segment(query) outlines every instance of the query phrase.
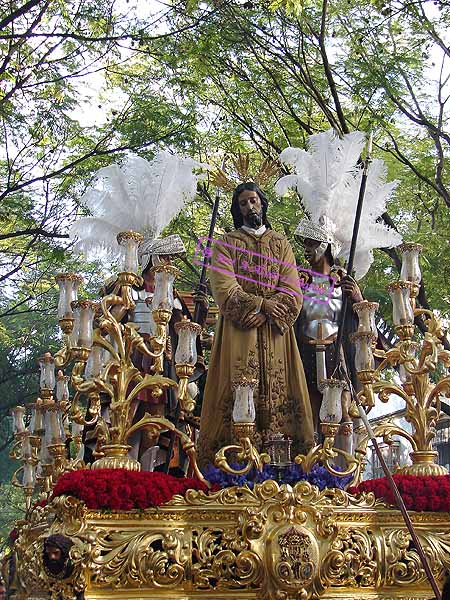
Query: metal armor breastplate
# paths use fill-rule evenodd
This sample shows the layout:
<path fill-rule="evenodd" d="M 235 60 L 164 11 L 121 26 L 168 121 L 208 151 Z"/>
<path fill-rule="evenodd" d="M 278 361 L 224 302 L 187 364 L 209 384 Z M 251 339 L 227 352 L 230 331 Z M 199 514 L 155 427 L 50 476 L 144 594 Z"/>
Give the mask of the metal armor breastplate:
<path fill-rule="evenodd" d="M 318 339 L 318 324 L 322 322 L 322 333 L 324 339 L 337 333 L 340 313 L 342 308 L 342 289 L 335 287 L 330 296 L 329 292 L 331 285 L 324 277 L 313 276 L 309 289 L 305 289 L 304 294 L 303 305 L 300 317 L 300 328 L 303 336 L 313 339 Z M 313 286 L 324 289 L 323 294 L 313 287 Z"/>
<path fill-rule="evenodd" d="M 144 290 L 139 290 L 139 291 L 132 289 L 132 296 L 136 305 L 134 309 L 130 314 L 130 320 L 140 326 L 139 332 L 142 334 L 152 335 L 153 331 L 152 325 L 154 327 L 153 319 L 151 311 L 151 307 L 146 305 L 145 299 L 149 297 L 152 298 L 153 294 Z"/>

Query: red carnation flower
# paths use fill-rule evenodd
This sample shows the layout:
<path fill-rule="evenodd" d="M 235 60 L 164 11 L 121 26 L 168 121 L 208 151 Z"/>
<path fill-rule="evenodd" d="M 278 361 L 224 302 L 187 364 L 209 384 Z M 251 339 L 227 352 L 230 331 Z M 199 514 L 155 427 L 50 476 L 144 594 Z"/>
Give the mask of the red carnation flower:
<path fill-rule="evenodd" d="M 438 476 L 419 476 L 396 474 L 393 477 L 407 509 L 421 511 L 425 510 L 440 511 L 450 511 L 450 475 Z M 349 489 L 349 493 L 355 493 L 372 491 L 376 497 L 382 499 L 389 504 L 395 505 L 394 495 L 386 478 L 382 478 L 374 480 L 368 480 L 363 482 L 357 486 Z"/>
<path fill-rule="evenodd" d="M 195 489 L 207 491 L 207 487 L 197 479 L 189 478 L 177 478 L 163 473 L 153 472 L 130 472 L 124 469 L 101 469 L 97 470 L 80 470 L 64 474 L 57 483 L 54 489 L 53 496 L 68 494 L 79 498 L 84 501 L 89 508 L 95 509 L 108 508 L 114 510 L 130 510 L 134 508 L 144 509 L 153 506 L 158 506 L 167 502 L 176 494 L 183 494 L 189 489 Z"/>

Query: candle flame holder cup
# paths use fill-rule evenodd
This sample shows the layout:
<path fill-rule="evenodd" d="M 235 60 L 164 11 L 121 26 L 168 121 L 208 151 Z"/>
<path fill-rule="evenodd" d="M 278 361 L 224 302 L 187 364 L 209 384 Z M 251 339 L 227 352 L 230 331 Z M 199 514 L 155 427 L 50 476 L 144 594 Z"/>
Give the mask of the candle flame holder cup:
<path fill-rule="evenodd" d="M 253 398 L 253 392 L 258 383 L 257 379 L 243 378 L 233 383 L 234 399 L 234 404 L 232 417 L 234 434 L 239 443 L 226 446 L 219 450 L 215 457 L 215 465 L 226 472 L 238 475 L 246 474 L 253 468 L 261 472 L 265 464 L 270 463 L 270 456 L 266 453 L 259 453 L 257 449 L 254 445 L 254 437 L 256 429 L 255 418 L 255 408 Z M 229 462 L 227 455 L 228 451 L 233 454 L 237 462 L 244 462 L 243 468 L 233 468 Z"/>

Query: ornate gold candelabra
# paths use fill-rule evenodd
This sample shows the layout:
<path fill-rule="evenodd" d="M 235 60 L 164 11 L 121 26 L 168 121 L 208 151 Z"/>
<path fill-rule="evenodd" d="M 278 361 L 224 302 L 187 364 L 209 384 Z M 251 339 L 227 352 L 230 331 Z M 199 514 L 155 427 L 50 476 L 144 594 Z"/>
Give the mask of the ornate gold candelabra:
<path fill-rule="evenodd" d="M 164 431 L 171 431 L 178 436 L 197 476 L 204 480 L 197 466 L 194 445 L 190 438 L 167 419 L 146 414 L 142 419 L 133 424 L 134 408 L 141 390 L 150 389 L 153 397 L 158 398 L 170 387 L 178 387 L 176 382 L 160 374 L 163 369 L 163 358 L 167 343 L 167 326 L 170 320 L 173 306 L 173 282 L 178 271 L 171 264 L 162 264 L 152 268 L 155 275 L 155 291 L 152 302 L 152 314 L 156 327 L 156 334 L 150 337 L 151 350 L 133 323 L 121 324 L 120 319 L 135 306 L 131 293 L 132 286 L 141 286 L 141 278 L 128 271 L 118 275 L 118 284 L 112 293 L 104 297 L 101 302 L 97 328 L 93 332 L 92 343 L 85 347 L 72 348 L 76 361 L 72 373 L 72 385 L 76 392 L 72 404 L 72 414 L 75 422 L 83 422 L 79 401 L 81 396 L 86 395 L 94 401 L 95 408 L 91 409 L 89 421 L 84 420 L 84 424 L 96 422 L 97 448 L 98 459 L 92 464 L 92 468 L 125 468 L 131 470 L 140 470 L 140 463 L 129 456 L 129 438 L 138 431 L 146 429 L 152 437 Z M 175 369 L 180 376 L 179 398 L 181 402 L 185 402 L 187 378 L 197 359 L 191 352 Z M 195 339 L 200 330 L 200 326 L 187 322 L 179 327 L 181 348 L 179 353 L 183 354 L 183 343 L 190 350 L 195 347 Z M 108 359 L 104 366 L 93 375 L 85 376 L 86 364 L 91 353 L 97 352 L 96 348 L 100 348 L 107 353 Z M 153 359 L 155 374 L 142 375 L 131 360 L 136 351 Z M 126 240 L 128 252 L 134 255 L 133 244 L 140 241 L 128 231 L 126 237 L 119 235 L 118 240 Z M 109 423 L 100 414 L 100 396 L 109 398 L 108 409 Z M 126 258 L 125 263 L 137 267 L 137 262 Z M 182 333 L 184 329 L 191 334 L 190 338 Z"/>
<path fill-rule="evenodd" d="M 450 352 L 443 349 L 442 340 L 443 332 L 440 320 L 431 311 L 415 308 L 415 299 L 418 295 L 421 276 L 418 257 L 422 249 L 422 245 L 405 243 L 399 247 L 403 260 L 400 280 L 390 284 L 387 288 L 393 302 L 393 321 L 398 340 L 394 347 L 386 351 L 375 349 L 377 334 L 375 323 L 377 304 L 364 301 L 353 306 L 359 321 L 358 330 L 350 336 L 356 350 L 355 365 L 361 388 L 357 397 L 368 413 L 374 407 L 376 395 L 383 402 L 388 402 L 393 394 L 405 401 L 405 417 L 412 427 L 412 433 L 385 419 L 374 428 L 375 434 L 390 443 L 394 435 L 405 438 L 412 446 L 411 459 L 413 464 L 400 467 L 398 472 L 419 475 L 439 475 L 448 473 L 446 468 L 436 464 L 437 452 L 433 450 L 432 444 L 440 411 L 440 395 L 450 395 L 450 377 L 446 375 L 437 380 L 439 362 L 446 372 L 450 366 Z M 363 470 L 369 437 L 359 426 L 355 438 L 356 442 L 352 455 L 334 447 L 339 420 L 338 399 L 332 400 L 330 388 L 338 388 L 342 383 L 327 379 L 321 383 L 323 397 L 321 413 L 323 444 L 316 446 L 305 456 L 295 458 L 307 471 L 320 461 L 334 475 L 341 476 L 353 474 L 355 483 L 360 480 Z M 401 385 L 381 378 L 386 367 L 399 368 L 402 374 Z M 423 318 L 426 331 L 421 342 L 414 340 L 414 318 Z M 343 471 L 336 470 L 333 465 L 338 455 L 345 459 L 346 467 Z M 329 412 L 328 423 L 324 424 L 324 414 Z M 376 368 L 375 358 L 380 362 Z"/>
<path fill-rule="evenodd" d="M 15 422 L 15 434 L 16 442 L 11 453 L 12 458 L 24 461 L 23 466 L 18 469 L 13 477 L 13 484 L 23 488 L 25 494 L 27 510 L 31 508 L 31 499 L 37 487 L 47 497 L 53 485 L 59 476 L 67 469 L 69 465 L 73 468 L 73 461 L 69 457 L 66 446 L 66 439 L 71 435 L 68 427 L 67 418 L 68 396 L 67 379 L 59 372 L 56 384 L 56 402 L 53 397 L 53 389 L 55 385 L 55 361 L 49 352 L 42 357 L 38 361 L 41 371 L 40 382 L 40 397 L 30 406 L 31 412 L 31 419 L 27 428 L 24 423 L 25 407 L 18 407 L 14 408 Z"/>
<path fill-rule="evenodd" d="M 321 432 L 323 436 L 323 442 L 315 446 L 305 455 L 299 455 L 295 458 L 295 462 L 303 467 L 304 471 L 309 472 L 315 464 L 321 463 L 332 474 L 339 477 L 353 475 L 354 480 L 359 479 L 363 471 L 365 453 L 356 450 L 354 455 L 342 449 L 335 447 L 335 439 L 341 425 L 342 411 L 342 393 L 346 385 L 343 381 L 332 378 L 326 378 L 319 383 L 319 388 L 323 395 L 321 407 L 319 415 Z M 337 468 L 337 459 L 345 460 L 346 468 L 342 469 Z"/>
<path fill-rule="evenodd" d="M 441 343 L 442 331 L 439 319 L 430 311 L 414 309 L 414 316 L 425 315 L 429 318 L 425 321 L 427 330 L 421 343 L 412 340 L 413 327 L 412 323 L 398 323 L 395 328 L 400 339 L 396 346 L 387 352 L 375 351 L 375 356 L 380 359 L 381 363 L 364 385 L 359 397 L 364 404 L 366 396 L 377 394 L 382 402 L 388 402 L 393 393 L 405 401 L 405 419 L 412 425 L 412 434 L 389 421 L 380 422 L 374 429 L 375 434 L 390 444 L 393 434 L 405 438 L 412 446 L 411 459 L 413 464 L 400 467 L 398 472 L 417 475 L 442 475 L 448 472 L 446 468 L 435 463 L 438 453 L 433 450 L 432 443 L 435 436 L 435 429 L 440 413 L 440 395 L 450 395 L 450 379 L 448 375 L 435 382 L 432 378 L 437 371 L 438 363 L 442 364 L 446 370 L 450 367 L 450 353 L 444 350 Z M 400 366 L 403 372 L 402 383 L 398 384 L 382 379 L 382 372 L 386 366 L 396 367 Z M 395 293 L 399 290 L 409 290 L 402 285 L 397 287 L 391 284 L 390 290 Z"/>
<path fill-rule="evenodd" d="M 253 443 L 256 428 L 255 419 L 256 415 L 253 394 L 254 389 L 258 382 L 254 379 L 249 379 L 244 377 L 233 384 L 234 398 L 234 403 L 232 416 L 234 433 L 239 443 L 237 444 L 232 444 L 222 448 L 215 456 L 215 465 L 219 468 L 229 473 L 240 475 L 248 473 L 253 467 L 260 471 L 263 469 L 264 465 L 270 463 L 270 456 L 266 453 L 259 453 Z M 243 468 L 236 468 L 232 467 L 227 456 L 228 452 L 233 453 L 235 460 L 239 463 L 244 463 Z"/>
<path fill-rule="evenodd" d="M 28 509 L 36 486 L 47 496 L 58 478 L 63 472 L 85 466 L 83 461 L 82 433 L 84 426 L 93 427 L 97 443 L 97 459 L 91 468 L 125 468 L 140 471 L 140 464 L 128 455 L 130 448 L 127 440 L 136 432 L 147 429 L 152 437 L 164 431 L 172 431 L 178 437 L 196 475 L 204 481 L 196 462 L 195 446 L 190 437 L 167 419 L 147 414 L 134 424 L 133 417 L 140 392 L 149 388 L 153 397 L 159 397 L 170 387 L 177 388 L 177 382 L 162 376 L 164 354 L 168 349 L 167 327 L 171 317 L 173 305 L 173 283 L 178 270 L 170 264 L 160 264 L 153 268 L 155 279 L 155 291 L 152 303 L 152 317 L 156 328 L 148 346 L 132 322 L 121 324 L 123 317 L 135 307 L 131 288 L 142 286 L 143 280 L 137 273 L 137 248 L 143 236 L 129 231 L 119 234 L 118 241 L 124 248 L 124 270 L 119 274 L 111 292 L 102 298 L 101 302 L 79 299 L 77 294 L 82 278 L 72 273 L 61 274 L 56 278 L 60 291 L 58 307 L 59 324 L 64 335 L 64 345 L 53 358 L 48 352 L 39 361 L 41 369 L 40 397 L 32 409 L 32 416 L 29 430 L 24 427 L 25 408 L 19 407 L 15 410 L 16 440 L 12 455 L 23 462 L 14 477 L 13 482 L 24 489 Z M 178 394 L 184 412 L 191 412 L 195 406 L 187 392 L 188 379 L 196 366 L 196 336 L 200 333 L 201 327 L 186 320 L 177 325 L 178 339 L 176 372 L 180 379 Z M 137 352 L 152 358 L 154 374 L 142 375 L 133 363 L 133 355 Z M 55 367 L 61 368 L 73 363 L 70 382 L 74 392 L 73 398 L 69 400 L 69 377 L 60 371 L 55 379 Z M 69 435 L 74 445 L 75 456 L 69 458 L 66 443 Z M 108 403 L 108 418 L 102 414 L 102 405 Z M 56 384 L 56 402 L 52 396 Z M 87 400 L 87 409 L 82 403 Z"/>
<path fill-rule="evenodd" d="M 358 394 L 362 403 L 369 409 L 373 406 L 373 397 L 376 393 L 382 402 L 388 402 L 392 395 L 398 395 L 405 403 L 405 417 L 412 427 L 412 432 L 406 431 L 391 421 L 383 421 L 374 428 L 375 435 L 382 437 L 386 443 L 390 443 L 394 435 L 405 438 L 412 446 L 411 459 L 413 464 L 401 466 L 398 472 L 419 475 L 441 475 L 447 473 L 447 468 L 436 464 L 437 452 L 432 449 L 432 442 L 435 436 L 435 429 L 440 413 L 440 396 L 450 394 L 450 377 L 447 375 L 438 379 L 438 365 L 442 364 L 446 373 L 450 365 L 450 353 L 444 350 L 442 343 L 443 332 L 440 320 L 431 311 L 415 308 L 415 299 L 418 295 L 421 276 L 419 264 L 419 255 L 422 249 L 421 244 L 405 243 L 399 247 L 402 257 L 401 279 L 387 286 L 393 305 L 393 315 L 394 327 L 399 339 L 395 347 L 387 351 L 374 350 L 366 343 L 362 343 L 357 351 L 360 361 L 358 374 L 363 388 Z M 387 366 L 399 368 L 401 384 L 382 379 L 383 371 Z M 421 341 L 414 341 L 414 319 L 426 317 L 424 323 L 426 331 Z M 368 439 L 366 435 L 361 441 L 362 451 L 367 445 Z M 379 366 L 375 369 L 373 363 L 373 356 L 380 360 Z"/>
<path fill-rule="evenodd" d="M 27 514 L 31 507 L 31 501 L 34 489 L 39 448 L 36 443 L 36 436 L 33 436 L 29 429 L 25 428 L 24 420 L 25 408 L 18 406 L 13 410 L 15 434 L 15 442 L 9 456 L 24 463 L 17 469 L 13 475 L 12 482 L 14 486 L 22 488 L 25 496 Z"/>

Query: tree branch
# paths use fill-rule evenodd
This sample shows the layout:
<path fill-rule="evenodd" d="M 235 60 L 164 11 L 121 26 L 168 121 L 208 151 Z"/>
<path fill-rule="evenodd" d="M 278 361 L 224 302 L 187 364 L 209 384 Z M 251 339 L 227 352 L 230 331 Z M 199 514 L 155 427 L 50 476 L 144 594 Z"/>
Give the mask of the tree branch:
<path fill-rule="evenodd" d="M 22 16 L 27 12 L 39 4 L 43 0 L 30 0 L 24 4 L 2 20 L 0 22 L 0 30 L 5 28 L 11 23 L 18 18 Z"/>
<path fill-rule="evenodd" d="M 69 234 L 61 234 L 54 232 L 48 232 L 41 228 L 31 228 L 4 234 L 0 234 L 0 240 L 4 240 L 24 236 L 39 236 L 49 238 L 62 238 L 66 239 L 69 238 Z"/>

